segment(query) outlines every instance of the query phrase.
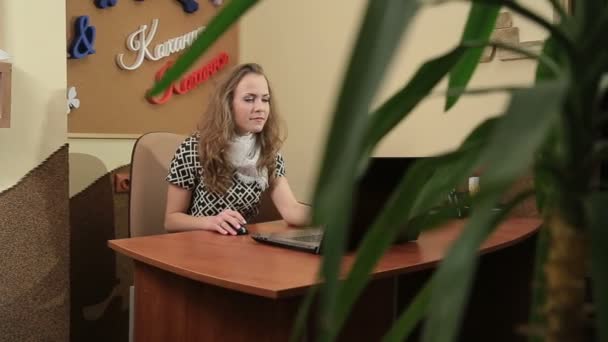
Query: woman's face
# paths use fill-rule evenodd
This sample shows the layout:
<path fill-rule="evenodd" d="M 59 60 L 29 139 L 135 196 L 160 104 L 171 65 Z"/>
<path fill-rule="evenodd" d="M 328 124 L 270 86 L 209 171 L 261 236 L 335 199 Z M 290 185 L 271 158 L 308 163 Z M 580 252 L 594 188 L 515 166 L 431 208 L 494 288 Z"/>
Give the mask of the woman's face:
<path fill-rule="evenodd" d="M 241 135 L 252 133 L 258 133 L 262 131 L 270 112 L 270 97 L 268 84 L 264 76 L 259 74 L 249 73 L 242 78 L 235 89 L 232 106 L 237 133 Z"/>

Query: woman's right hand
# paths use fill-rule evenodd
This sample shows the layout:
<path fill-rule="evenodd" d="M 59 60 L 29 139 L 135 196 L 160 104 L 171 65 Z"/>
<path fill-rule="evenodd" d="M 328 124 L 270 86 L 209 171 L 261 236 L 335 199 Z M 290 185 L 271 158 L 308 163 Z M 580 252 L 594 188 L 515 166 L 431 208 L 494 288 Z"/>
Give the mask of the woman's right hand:
<path fill-rule="evenodd" d="M 228 234 L 233 235 L 238 235 L 235 229 L 246 223 L 245 219 L 242 216 L 239 212 L 230 209 L 226 209 L 219 214 L 215 216 L 210 216 L 204 217 L 203 229 L 206 230 L 216 231 L 221 234 L 226 235 Z"/>

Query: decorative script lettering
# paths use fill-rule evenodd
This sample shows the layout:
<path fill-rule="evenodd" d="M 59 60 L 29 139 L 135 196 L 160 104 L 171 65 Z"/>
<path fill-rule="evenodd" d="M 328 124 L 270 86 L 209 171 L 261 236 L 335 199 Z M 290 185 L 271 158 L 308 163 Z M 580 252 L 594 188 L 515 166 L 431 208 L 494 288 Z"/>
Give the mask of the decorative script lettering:
<path fill-rule="evenodd" d="M 174 94 L 181 95 L 193 90 L 223 68 L 229 63 L 229 57 L 227 53 L 222 52 L 211 60 L 211 61 L 200 68 L 195 70 L 181 79 L 181 80 L 170 85 L 163 94 L 156 98 L 148 97 L 147 100 L 153 104 L 163 104 L 170 100 Z M 168 69 L 173 65 L 174 61 L 168 61 L 161 69 L 157 71 L 155 78 L 156 82 L 160 81 Z"/>
<path fill-rule="evenodd" d="M 147 25 L 141 25 L 139 29 L 129 35 L 125 44 L 129 50 L 135 53 L 135 60 L 131 63 L 125 62 L 125 53 L 117 54 L 116 61 L 119 67 L 126 70 L 134 70 L 140 67 L 143 63 L 144 59 L 155 61 L 168 57 L 173 54 L 183 50 L 190 46 L 201 32 L 206 28 L 204 26 L 196 29 L 181 36 L 169 39 L 162 43 L 155 45 L 152 49 L 151 44 L 157 31 L 159 23 L 159 19 L 153 19 L 150 29 Z"/>

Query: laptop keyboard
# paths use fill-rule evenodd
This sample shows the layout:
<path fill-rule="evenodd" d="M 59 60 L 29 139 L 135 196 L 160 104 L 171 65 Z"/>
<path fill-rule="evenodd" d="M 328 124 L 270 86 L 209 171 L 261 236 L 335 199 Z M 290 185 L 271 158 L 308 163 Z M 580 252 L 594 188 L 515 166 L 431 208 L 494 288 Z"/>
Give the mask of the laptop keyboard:
<path fill-rule="evenodd" d="M 291 239 L 298 241 L 307 242 L 320 242 L 322 238 L 323 234 L 315 234 L 313 235 L 305 235 L 293 237 Z"/>

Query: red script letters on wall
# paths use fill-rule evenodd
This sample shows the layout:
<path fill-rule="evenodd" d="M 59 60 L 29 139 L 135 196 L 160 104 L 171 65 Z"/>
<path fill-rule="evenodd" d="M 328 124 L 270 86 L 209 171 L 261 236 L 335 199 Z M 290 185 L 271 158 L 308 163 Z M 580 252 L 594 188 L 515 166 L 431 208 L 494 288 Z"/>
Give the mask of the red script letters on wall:
<path fill-rule="evenodd" d="M 163 94 L 156 98 L 147 97 L 148 101 L 153 104 L 163 104 L 167 102 L 172 98 L 173 94 L 182 95 L 192 90 L 208 79 L 227 65 L 229 61 L 228 53 L 222 52 L 208 63 L 198 69 L 187 75 L 178 82 L 171 84 Z M 156 83 L 162 78 L 165 73 L 174 63 L 173 61 L 168 61 L 162 68 L 158 70 L 155 76 Z"/>

